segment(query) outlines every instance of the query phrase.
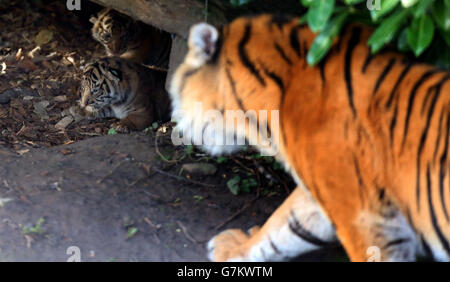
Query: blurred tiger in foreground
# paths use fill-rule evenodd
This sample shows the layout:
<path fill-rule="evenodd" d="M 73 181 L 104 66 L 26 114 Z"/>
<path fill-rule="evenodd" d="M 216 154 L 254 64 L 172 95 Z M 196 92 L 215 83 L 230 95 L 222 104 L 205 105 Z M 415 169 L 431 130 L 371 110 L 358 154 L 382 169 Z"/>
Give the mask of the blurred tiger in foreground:
<path fill-rule="evenodd" d="M 106 8 L 98 13 L 97 17 L 91 17 L 89 22 L 93 23 L 92 34 L 94 39 L 101 43 L 105 48 L 108 56 L 117 56 L 137 63 L 164 69 L 168 68 L 172 40 L 170 34 L 132 19 L 112 9 Z"/>
<path fill-rule="evenodd" d="M 86 65 L 84 71 L 80 89 L 80 107 L 72 108 L 71 112 L 80 115 L 93 119 L 102 118 L 117 118 L 121 121 L 114 127 L 121 132 L 127 132 L 130 130 L 142 130 L 149 126 L 156 120 L 163 121 L 167 121 L 170 117 L 170 104 L 169 97 L 165 89 L 165 84 L 166 72 L 150 69 L 123 59 L 117 58 L 102 58 Z"/>
<path fill-rule="evenodd" d="M 299 25 L 299 18 L 264 15 L 259 17 L 240 18 L 218 29 L 205 23 L 192 26 L 188 41 L 189 51 L 172 80 L 170 93 L 174 110 L 184 112 L 179 124 L 184 130 L 189 126 L 203 128 L 212 125 L 203 123 L 198 119 L 202 114 L 191 110 L 194 102 L 200 101 L 204 111 L 215 109 L 227 115 L 227 110 L 280 110 L 280 134 L 277 158 L 293 176 L 299 185 L 261 228 L 252 228 L 248 233 L 237 229 L 226 230 L 210 240 L 208 250 L 210 259 L 216 261 L 269 261 L 285 260 L 316 249 L 332 245 L 337 241 L 341 243 L 352 261 L 367 261 L 375 246 L 380 252 L 380 259 L 384 261 L 413 261 L 417 255 L 428 255 L 437 260 L 448 261 L 450 257 L 450 177 L 449 154 L 450 114 L 450 72 L 425 64 L 410 62 L 403 55 L 389 51 L 372 56 L 366 42 L 372 31 L 357 25 L 350 25 L 334 43 L 328 56 L 317 67 L 308 67 L 306 55 L 315 36 L 306 25 Z M 257 138 L 249 134 L 253 130 L 244 130 L 245 137 L 249 140 Z M 257 119 L 254 123 L 248 122 L 248 127 L 256 126 L 264 120 Z"/>

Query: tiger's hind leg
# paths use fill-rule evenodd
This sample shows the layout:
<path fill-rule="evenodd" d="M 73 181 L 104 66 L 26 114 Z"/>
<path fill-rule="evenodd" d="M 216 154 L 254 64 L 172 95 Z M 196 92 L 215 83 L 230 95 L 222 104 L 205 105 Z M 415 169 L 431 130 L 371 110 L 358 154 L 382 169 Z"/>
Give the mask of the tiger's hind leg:
<path fill-rule="evenodd" d="M 302 188 L 297 187 L 288 198 L 274 213 L 260 229 L 256 227 L 251 229 L 248 234 L 238 229 L 232 229 L 224 231 L 210 240 L 208 244 L 208 254 L 211 261 L 280 261 L 295 257 L 301 254 L 318 249 L 323 247 L 335 245 L 337 241 L 334 229 L 332 225 L 324 215 L 314 200 Z"/>
<path fill-rule="evenodd" d="M 390 200 L 383 190 L 380 190 L 368 197 L 368 204 L 361 207 L 349 200 L 346 205 L 332 205 L 331 207 L 326 204 L 323 206 L 326 212 L 335 216 L 332 216 L 338 238 L 352 261 L 368 262 L 387 261 L 415 261 L 419 246 L 416 234 L 403 214 Z M 347 199 L 352 197 L 347 194 Z M 333 195 L 333 201 L 337 197 Z"/>
<path fill-rule="evenodd" d="M 357 218 L 356 225 L 359 228 L 358 232 L 367 240 L 367 246 L 361 249 L 363 258 L 358 258 L 359 254 L 355 254 L 349 253 L 353 261 L 414 261 L 416 258 L 416 253 L 419 246 L 416 235 L 405 218 L 398 210 L 394 210 L 389 216 L 378 213 L 374 213 L 362 211 Z M 346 249 L 350 242 L 343 243 Z"/>

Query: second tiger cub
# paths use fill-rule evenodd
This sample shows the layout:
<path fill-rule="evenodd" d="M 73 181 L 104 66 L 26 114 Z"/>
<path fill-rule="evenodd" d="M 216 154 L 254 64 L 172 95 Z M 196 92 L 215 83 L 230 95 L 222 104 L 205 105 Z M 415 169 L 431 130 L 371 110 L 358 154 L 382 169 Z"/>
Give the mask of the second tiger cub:
<path fill-rule="evenodd" d="M 117 126 L 120 131 L 141 130 L 151 125 L 155 120 L 166 121 L 170 118 L 170 103 L 168 95 L 165 89 L 166 72 L 150 69 L 123 59 L 117 58 L 101 58 L 85 66 L 80 89 L 81 98 L 80 103 L 81 108 L 74 108 L 84 116 L 92 119 L 101 118 L 117 118 L 121 120 Z"/>
<path fill-rule="evenodd" d="M 172 41 L 170 34 L 132 19 L 112 9 L 104 8 L 97 16 L 90 19 L 93 24 L 92 33 L 94 39 L 102 44 L 105 48 L 108 56 L 117 56 L 138 63 L 164 69 L 168 68 L 169 59 Z"/>

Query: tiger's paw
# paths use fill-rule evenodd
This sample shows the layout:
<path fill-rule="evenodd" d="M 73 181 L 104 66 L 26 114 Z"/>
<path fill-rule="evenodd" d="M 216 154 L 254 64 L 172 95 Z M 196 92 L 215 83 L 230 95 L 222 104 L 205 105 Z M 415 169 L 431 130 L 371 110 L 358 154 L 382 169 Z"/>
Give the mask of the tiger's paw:
<path fill-rule="evenodd" d="M 259 229 L 259 227 L 254 227 L 249 230 L 249 235 L 243 231 L 239 229 L 232 229 L 226 230 L 222 232 L 214 237 L 209 241 L 207 246 L 208 252 L 208 258 L 212 261 L 244 261 L 248 260 L 248 252 L 249 250 L 246 243 L 248 242 L 250 237 L 256 233 Z"/>
<path fill-rule="evenodd" d="M 131 129 L 126 125 L 120 122 L 119 122 L 112 124 L 112 128 L 118 133 L 125 134 L 127 134 L 131 132 Z"/>

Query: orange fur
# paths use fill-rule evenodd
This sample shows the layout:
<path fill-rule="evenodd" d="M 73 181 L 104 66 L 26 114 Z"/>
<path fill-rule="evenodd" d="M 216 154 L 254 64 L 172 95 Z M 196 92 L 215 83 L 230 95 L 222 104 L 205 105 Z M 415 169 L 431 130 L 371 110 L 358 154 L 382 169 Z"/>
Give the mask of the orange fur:
<path fill-rule="evenodd" d="M 324 229 L 322 238 L 332 242 L 333 233 L 326 228 L 334 226 L 338 238 L 353 261 L 367 261 L 367 249 L 374 245 L 381 249 L 381 260 L 413 260 L 416 253 L 428 253 L 438 260 L 450 260 L 450 226 L 450 168 L 449 163 L 450 73 L 425 64 L 407 62 L 407 58 L 395 52 L 387 51 L 372 57 L 366 43 L 372 31 L 357 25 L 350 26 L 335 42 L 329 54 L 319 66 L 309 67 L 306 62 L 306 53 L 316 36 L 305 26 L 298 25 L 298 20 L 265 15 L 251 18 L 240 18 L 220 29 L 214 55 L 207 57 L 211 43 L 208 34 L 214 32 L 205 28 L 199 28 L 203 34 L 192 28 L 190 36 L 188 54 L 172 80 L 171 93 L 175 109 L 184 109 L 187 119 L 199 114 L 192 111 L 193 102 L 202 101 L 203 109 L 234 110 L 280 110 L 280 140 L 278 157 L 292 174 L 300 186 L 259 231 L 249 237 L 240 231 L 230 230 L 215 237 L 209 244 L 212 260 L 266 260 L 268 251 L 267 242 L 280 246 L 297 244 L 289 232 L 282 236 L 274 231 L 288 225 L 293 234 L 292 217 L 303 221 L 302 207 L 298 203 L 315 203 L 318 208 L 310 213 L 321 214 L 320 224 Z M 277 248 L 272 246 L 273 258 L 279 258 Z M 306 201 L 302 193 L 313 197 Z M 262 250 L 263 256 L 255 249 L 257 245 Z M 206 58 L 200 57 L 203 46 Z"/>

